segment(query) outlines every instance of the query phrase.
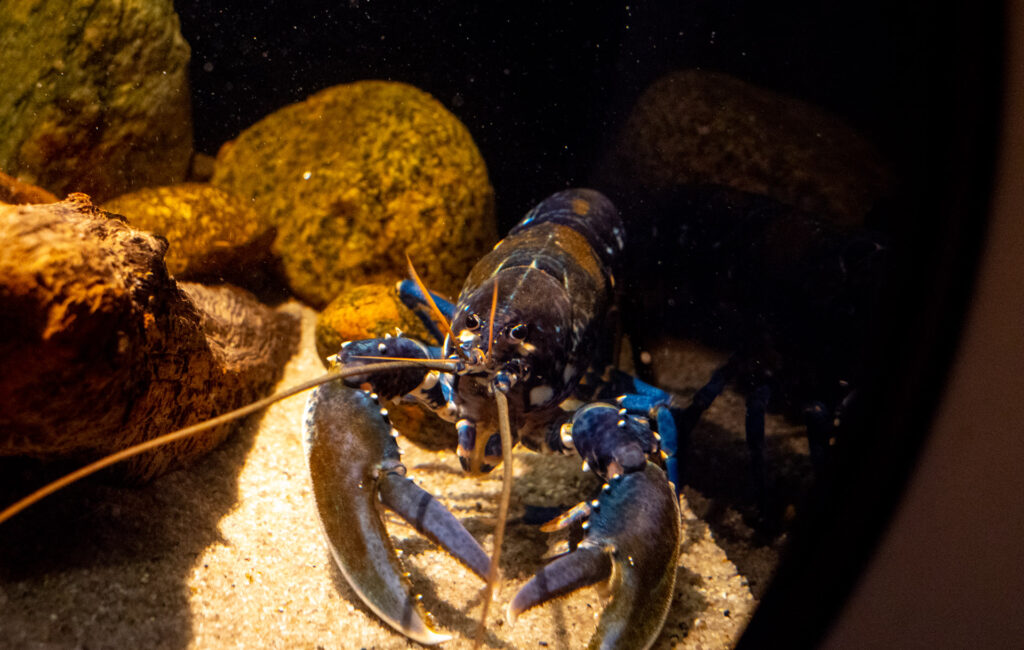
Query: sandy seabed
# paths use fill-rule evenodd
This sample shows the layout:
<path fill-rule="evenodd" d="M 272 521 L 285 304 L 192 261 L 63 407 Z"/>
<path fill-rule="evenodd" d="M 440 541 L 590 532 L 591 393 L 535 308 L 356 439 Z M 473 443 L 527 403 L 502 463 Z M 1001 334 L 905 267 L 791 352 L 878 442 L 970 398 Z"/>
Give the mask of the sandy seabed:
<path fill-rule="evenodd" d="M 228 442 L 193 467 L 167 475 L 142 488 L 118 488 L 90 481 L 51 497 L 0 528 L 0 648 L 403 648 L 413 644 L 384 625 L 355 595 L 331 561 L 316 518 L 300 437 L 304 396 L 284 400 L 246 422 Z M 747 526 L 718 482 L 744 476 L 742 468 L 723 473 L 720 466 L 742 465 L 742 398 L 727 392 L 712 408 L 694 436 L 695 452 L 690 464 L 706 469 L 682 499 L 684 534 L 672 608 L 656 647 L 731 647 L 747 622 L 774 568 L 784 535 L 765 540 Z M 595 589 L 588 588 L 522 615 L 513 627 L 504 618 L 505 604 L 543 563 L 551 537 L 520 521 L 525 505 L 567 506 L 591 496 L 598 482 L 573 457 L 543 457 L 520 449 L 515 456 L 516 481 L 502 564 L 504 579 L 488 620 L 485 646 L 504 648 L 575 648 L 585 646 L 603 606 Z M 468 646 L 480 614 L 483 584 L 476 576 L 395 518 L 388 527 L 426 610 L 434 615 L 437 628 L 455 637 L 446 647 Z M 408 471 L 460 518 L 486 549 L 490 549 L 500 487 L 500 471 L 481 480 L 464 477 L 454 453 L 432 453 L 400 439 Z M 314 312 L 293 302 L 280 307 L 303 316 L 303 338 L 278 387 L 283 388 L 323 372 L 313 341 Z M 690 394 L 721 358 L 685 347 L 667 350 L 661 367 L 687 368 L 672 375 L 672 389 Z M 779 418 L 771 418 L 768 435 L 775 454 L 802 467 L 799 434 Z"/>

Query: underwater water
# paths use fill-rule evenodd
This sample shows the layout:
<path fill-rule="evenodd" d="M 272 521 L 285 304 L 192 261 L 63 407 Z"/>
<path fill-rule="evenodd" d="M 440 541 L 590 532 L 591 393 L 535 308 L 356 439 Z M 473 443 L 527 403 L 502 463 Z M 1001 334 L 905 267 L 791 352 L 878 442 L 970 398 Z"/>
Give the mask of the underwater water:
<path fill-rule="evenodd" d="M 914 339 L 949 214 L 935 174 L 956 152 L 951 122 L 967 134 L 981 181 L 996 122 L 986 119 L 996 87 L 985 74 L 971 78 L 977 104 L 942 104 L 955 69 L 943 44 L 955 21 L 920 24 L 911 8 L 880 3 L 603 3 L 565 2 L 507 10 L 465 2 L 442 2 L 408 11 L 360 0 L 343 4 L 1 0 L 0 13 L 0 231 L 5 251 L 0 268 L 0 348 L 0 492 L 4 506 L 82 463 L 318 377 L 342 342 L 402 332 L 428 342 L 432 335 L 391 289 L 414 267 L 427 287 L 453 300 L 484 276 L 470 270 L 535 205 L 564 188 L 593 187 L 621 212 L 626 241 L 603 279 L 617 308 L 591 315 L 578 349 L 566 343 L 554 367 L 612 362 L 668 392 L 680 431 L 681 551 L 662 572 L 675 575 L 662 622 L 659 602 L 629 619 L 626 637 L 644 628 L 656 647 L 732 647 L 751 620 L 795 534 L 834 561 L 836 577 L 795 639 L 812 643 L 833 615 L 895 499 L 921 438 L 960 320 L 952 317 L 936 337 L 935 372 L 902 406 L 922 428 L 898 442 L 878 442 L 898 392 L 886 367 L 911 368 L 903 341 Z M 406 647 L 408 641 L 362 601 L 325 546 L 302 448 L 303 397 L 293 397 L 249 418 L 121 464 L 0 524 L 0 646 L 294 647 Z M 524 613 L 513 626 L 504 609 L 562 538 L 540 531 L 536 517 L 595 499 L 604 478 L 582 469 L 579 454 L 539 455 L 520 445 L 500 568 L 503 578 L 486 621 L 484 645 L 582 647 L 609 601 L 589 588 Z M 390 406 L 406 468 L 491 553 L 502 471 L 474 478 L 461 471 L 455 427 L 420 410 Z M 463 642 L 476 636 L 485 582 L 391 514 L 387 527 L 412 586 L 439 629 Z M 950 267 L 966 269 L 946 308 L 959 315 L 983 224 L 980 219 L 964 232 Z M 847 507 L 865 517 L 861 532 L 816 540 L 808 514 L 828 520 Z M 865 447 L 877 467 L 880 505 L 856 501 Z M 565 256 L 588 273 L 604 253 L 585 235 L 559 233 L 589 245 Z M 528 394 L 533 408 L 551 388 Z"/>

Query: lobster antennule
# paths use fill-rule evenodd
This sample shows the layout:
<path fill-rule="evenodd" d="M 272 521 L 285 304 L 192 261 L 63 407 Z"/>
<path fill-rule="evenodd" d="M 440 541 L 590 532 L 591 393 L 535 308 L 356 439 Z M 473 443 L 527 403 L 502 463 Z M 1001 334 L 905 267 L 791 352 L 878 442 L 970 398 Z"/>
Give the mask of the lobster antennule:
<path fill-rule="evenodd" d="M 443 328 L 451 338 L 451 340 L 455 340 L 455 336 L 452 330 L 451 325 L 434 300 L 431 294 L 415 269 L 410 257 L 406 255 L 407 262 L 410 275 L 425 298 L 435 318 L 439 324 L 443 325 Z"/>
<path fill-rule="evenodd" d="M 343 368 L 332 370 L 320 376 L 200 423 L 177 430 L 124 449 L 99 459 L 40 488 L 0 512 L 0 525 L 40 500 L 80 480 L 120 462 L 168 444 L 195 436 L 220 425 L 249 415 L 269 406 L 274 403 L 331 381 L 349 376 L 389 369 L 420 367 L 439 370 L 452 370 L 455 362 L 451 360 L 408 359 L 396 362 L 384 362 L 362 366 L 358 368 Z"/>
<path fill-rule="evenodd" d="M 489 361 L 491 357 L 492 346 L 494 338 L 494 326 L 498 295 L 498 282 L 495 282 L 493 287 L 492 298 L 489 320 L 488 331 L 488 343 L 486 356 Z"/>
<path fill-rule="evenodd" d="M 494 535 L 494 542 L 481 615 L 474 641 L 474 649 L 479 648 L 484 635 L 489 606 L 500 581 L 499 566 L 510 500 L 513 475 L 512 458 L 512 442 L 507 397 L 503 391 L 495 390 L 494 392 L 498 414 L 499 433 L 501 437 L 503 460 L 503 472 L 502 491 L 499 503 L 499 513 Z"/>

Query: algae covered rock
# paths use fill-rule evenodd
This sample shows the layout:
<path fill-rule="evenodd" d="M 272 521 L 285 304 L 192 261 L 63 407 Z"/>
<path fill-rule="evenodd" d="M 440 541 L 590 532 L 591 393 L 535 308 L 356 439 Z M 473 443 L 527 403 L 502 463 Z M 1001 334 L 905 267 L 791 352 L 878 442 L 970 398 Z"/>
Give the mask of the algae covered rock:
<path fill-rule="evenodd" d="M 187 73 L 190 51 L 179 30 L 179 22 L 170 0 L 4 0 L 0 14 L 0 141 L 0 169 L 61 196 L 71 192 L 87 192 L 99 201 L 138 187 L 182 181 L 192 153 L 192 125 Z"/>
<path fill-rule="evenodd" d="M 296 318 L 264 306 L 244 291 L 228 286 L 180 285 L 170 278 L 163 262 L 166 239 L 130 228 L 119 218 L 96 209 L 85 195 L 73 194 L 61 203 L 0 207 L 0 313 L 4 314 L 0 327 L 0 408 L 0 455 L 40 458 L 92 459 L 209 418 L 260 398 L 270 391 L 297 340 Z M 234 422 L 132 459 L 118 468 L 130 479 L 146 480 L 204 454 L 234 430 Z"/>
<path fill-rule="evenodd" d="M 304 299 L 321 308 L 347 286 L 404 276 L 408 253 L 430 288 L 454 294 L 474 262 L 496 240 L 492 190 L 482 158 L 467 129 L 431 95 L 400 82 L 366 81 L 328 88 L 299 103 L 285 107 L 252 126 L 219 151 L 212 183 L 253 202 L 279 228 L 275 250 L 281 255 L 291 289 Z"/>
<path fill-rule="evenodd" d="M 169 247 L 165 259 L 168 270 L 175 278 L 182 280 L 226 280 L 249 288 L 253 283 L 253 276 L 272 264 L 270 248 L 276 231 L 248 203 L 218 188 L 198 183 L 185 183 L 177 185 L 144 189 L 117 197 L 102 206 L 104 210 L 125 216 L 132 227 L 161 235 L 169 241 Z"/>
<path fill-rule="evenodd" d="M 316 326 L 316 345 L 321 361 L 337 353 L 345 341 L 381 337 L 399 332 L 429 344 L 433 343 L 420 319 L 400 301 L 393 283 L 354 286 L 342 292 L 318 315 Z M 397 403 L 389 407 L 389 413 L 394 426 L 409 439 L 428 449 L 454 449 L 458 443 L 454 426 L 414 404 Z"/>
<path fill-rule="evenodd" d="M 804 211 L 825 216 L 843 225 L 856 225 L 892 185 L 888 166 L 873 145 L 840 119 L 802 101 L 776 93 L 723 74 L 696 70 L 685 70 L 667 74 L 647 88 L 635 104 L 613 148 L 602 164 L 601 179 L 612 194 L 656 192 L 683 185 L 714 184 L 769 197 Z"/>

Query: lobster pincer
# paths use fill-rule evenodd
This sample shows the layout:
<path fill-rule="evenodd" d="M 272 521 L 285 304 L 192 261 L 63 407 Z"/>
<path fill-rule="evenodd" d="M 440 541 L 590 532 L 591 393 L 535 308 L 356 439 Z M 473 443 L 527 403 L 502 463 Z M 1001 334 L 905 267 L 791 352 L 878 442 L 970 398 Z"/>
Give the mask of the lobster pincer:
<path fill-rule="evenodd" d="M 547 531 L 570 527 L 570 551 L 552 561 L 523 586 L 508 606 L 507 615 L 511 622 L 528 609 L 585 586 L 596 585 L 603 596 L 609 599 L 588 648 L 647 648 L 655 641 L 664 623 L 673 595 L 680 540 L 680 516 L 675 491 L 660 468 L 647 461 L 641 469 L 611 477 L 594 500 L 580 504 L 541 529 Z M 582 542 L 574 543 L 579 537 L 582 529 Z"/>
<path fill-rule="evenodd" d="M 429 494 L 406 477 L 392 429 L 375 394 L 347 387 L 340 380 L 325 384 L 312 393 L 307 404 L 304 420 L 304 439 L 315 501 L 319 517 L 334 560 L 350 585 L 373 611 L 396 630 L 420 643 L 433 644 L 450 638 L 432 630 L 417 599 L 409 593 L 410 585 L 401 566 L 379 513 L 380 504 L 392 510 L 482 578 L 486 579 L 491 560 L 479 544 L 447 509 Z"/>

